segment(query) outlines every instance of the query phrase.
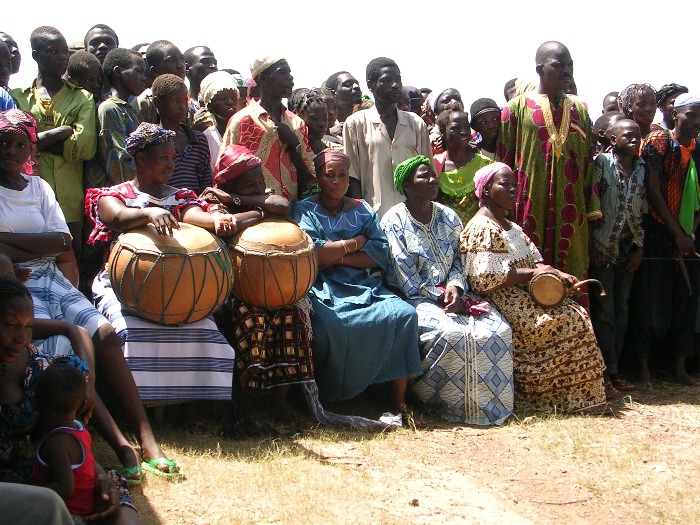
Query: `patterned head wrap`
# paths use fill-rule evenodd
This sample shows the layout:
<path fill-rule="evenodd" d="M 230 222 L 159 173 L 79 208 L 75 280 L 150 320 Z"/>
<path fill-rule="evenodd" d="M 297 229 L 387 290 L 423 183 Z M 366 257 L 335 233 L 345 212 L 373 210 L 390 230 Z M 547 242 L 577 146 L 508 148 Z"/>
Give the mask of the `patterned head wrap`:
<path fill-rule="evenodd" d="M 501 162 L 495 162 L 477 170 L 474 176 L 475 194 L 479 201 L 479 207 L 483 206 L 483 194 L 485 186 L 489 183 L 497 172 L 504 168 L 509 168 L 509 166 Z"/>
<path fill-rule="evenodd" d="M 432 161 L 426 157 L 421 155 L 419 155 L 408 159 L 396 166 L 394 173 L 394 186 L 401 195 L 404 195 L 403 183 L 414 171 L 418 166 L 424 164 L 432 167 Z"/>
<path fill-rule="evenodd" d="M 37 134 L 38 132 L 36 120 L 30 114 L 18 109 L 10 109 L 0 113 L 0 133 L 10 133 L 24 135 L 33 143 L 37 143 Z"/>
<path fill-rule="evenodd" d="M 216 162 L 213 179 L 216 188 L 235 179 L 244 173 L 262 164 L 261 159 L 254 155 L 247 147 L 235 144 L 232 144 L 227 146 Z"/>
<path fill-rule="evenodd" d="M 350 158 L 342 151 L 338 149 L 326 148 L 317 154 L 314 158 L 314 165 L 317 173 L 319 173 L 322 167 L 327 163 L 331 161 L 336 161 L 341 162 L 348 171 L 351 165 Z"/>
<path fill-rule="evenodd" d="M 672 83 L 663 85 L 657 92 L 656 95 L 657 106 L 662 106 L 666 101 L 670 97 L 675 94 L 689 93 L 688 87 L 674 83 Z"/>
<path fill-rule="evenodd" d="M 143 122 L 126 138 L 125 146 L 128 153 L 133 156 L 136 153 L 145 149 L 150 146 L 167 142 L 174 140 L 176 133 L 172 131 L 164 129 L 154 124 Z"/>
<path fill-rule="evenodd" d="M 261 73 L 277 62 L 284 59 L 284 57 L 276 56 L 269 56 L 255 59 L 250 65 L 251 77 L 254 79 Z"/>
<path fill-rule="evenodd" d="M 686 106 L 697 104 L 700 104 L 700 97 L 695 95 L 687 94 L 689 93 L 680 94 L 676 99 L 674 103 L 674 108 L 680 108 Z"/>
<path fill-rule="evenodd" d="M 203 105 L 206 106 L 211 102 L 215 95 L 224 90 L 233 90 L 236 94 L 236 98 L 239 98 L 240 96 L 236 82 L 232 75 L 223 71 L 219 71 L 208 74 L 202 81 L 200 85 L 200 90 L 199 97 Z"/>

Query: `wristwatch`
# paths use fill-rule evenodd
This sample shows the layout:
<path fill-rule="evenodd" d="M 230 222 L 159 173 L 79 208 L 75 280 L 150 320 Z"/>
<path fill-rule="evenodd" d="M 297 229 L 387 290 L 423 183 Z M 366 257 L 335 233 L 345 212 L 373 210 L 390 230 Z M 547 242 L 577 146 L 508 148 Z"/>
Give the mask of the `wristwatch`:
<path fill-rule="evenodd" d="M 231 196 L 233 204 L 237 206 L 241 206 L 241 201 L 240 196 L 236 195 L 233 195 Z"/>

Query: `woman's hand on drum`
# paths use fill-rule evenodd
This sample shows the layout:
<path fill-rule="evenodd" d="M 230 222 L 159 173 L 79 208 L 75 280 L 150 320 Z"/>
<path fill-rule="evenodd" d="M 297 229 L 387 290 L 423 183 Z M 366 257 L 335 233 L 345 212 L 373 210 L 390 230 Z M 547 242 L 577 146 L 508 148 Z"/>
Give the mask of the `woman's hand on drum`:
<path fill-rule="evenodd" d="M 214 223 L 215 231 L 216 235 L 224 237 L 229 236 L 235 234 L 237 230 L 236 223 L 236 217 L 231 214 L 214 214 Z"/>
<path fill-rule="evenodd" d="M 459 290 L 456 286 L 452 285 L 447 287 L 445 292 L 443 296 L 444 309 L 445 313 L 460 313 L 462 310 L 462 303 L 460 295 Z"/>
<path fill-rule="evenodd" d="M 142 210 L 146 215 L 149 223 L 154 225 L 159 235 L 164 237 L 173 235 L 173 229 L 180 229 L 179 223 L 173 215 L 168 211 L 162 208 L 156 207 L 150 207 Z"/>
<path fill-rule="evenodd" d="M 572 287 L 579 282 L 579 279 L 572 275 L 558 270 L 554 270 L 560 278 L 571 292 L 576 292 Z"/>

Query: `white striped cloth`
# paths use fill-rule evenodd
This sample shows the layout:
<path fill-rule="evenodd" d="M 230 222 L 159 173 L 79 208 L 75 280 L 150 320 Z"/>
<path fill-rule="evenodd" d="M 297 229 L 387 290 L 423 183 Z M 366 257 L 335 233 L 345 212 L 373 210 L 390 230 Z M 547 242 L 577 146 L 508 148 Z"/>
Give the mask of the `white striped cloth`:
<path fill-rule="evenodd" d="M 231 400 L 234 363 L 234 350 L 219 331 L 212 319 L 208 318 L 181 326 L 167 326 L 153 323 L 132 314 L 122 307 L 115 295 L 106 272 L 102 271 L 94 280 L 93 289 L 98 310 L 112 323 L 118 335 L 125 359 L 132 373 L 142 400 L 180 399 L 184 400 L 207 399 Z"/>

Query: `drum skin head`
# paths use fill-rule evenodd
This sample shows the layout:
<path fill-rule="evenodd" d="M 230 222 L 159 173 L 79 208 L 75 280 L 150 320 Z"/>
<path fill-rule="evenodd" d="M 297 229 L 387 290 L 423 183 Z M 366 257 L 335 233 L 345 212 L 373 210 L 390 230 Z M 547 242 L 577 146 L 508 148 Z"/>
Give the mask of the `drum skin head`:
<path fill-rule="evenodd" d="M 290 305 L 302 298 L 310 289 L 316 279 L 318 267 L 315 245 L 312 239 L 293 222 L 270 217 L 234 236 L 229 245 L 233 266 L 234 277 L 233 292 L 236 297 L 248 304 L 268 309 L 279 308 Z"/>
<path fill-rule="evenodd" d="M 535 303 L 544 308 L 552 308 L 557 306 L 567 297 L 567 290 L 565 285 L 562 281 L 556 274 L 549 272 L 543 272 L 534 276 L 531 280 L 529 286 L 530 292 Z"/>
<path fill-rule="evenodd" d="M 228 250 L 222 241 L 204 229 L 181 222 L 179 230 L 173 230 L 173 237 L 160 237 L 152 225 L 121 234 L 111 251 L 108 262 L 108 273 L 117 298 L 130 311 L 150 321 L 167 325 L 177 325 L 200 320 L 212 313 L 224 302 L 232 286 L 232 267 Z"/>

